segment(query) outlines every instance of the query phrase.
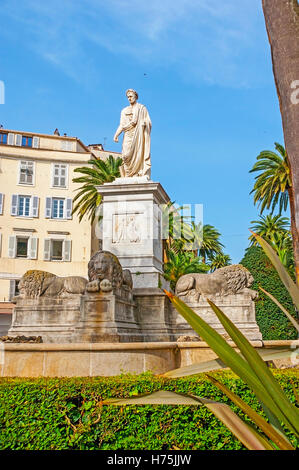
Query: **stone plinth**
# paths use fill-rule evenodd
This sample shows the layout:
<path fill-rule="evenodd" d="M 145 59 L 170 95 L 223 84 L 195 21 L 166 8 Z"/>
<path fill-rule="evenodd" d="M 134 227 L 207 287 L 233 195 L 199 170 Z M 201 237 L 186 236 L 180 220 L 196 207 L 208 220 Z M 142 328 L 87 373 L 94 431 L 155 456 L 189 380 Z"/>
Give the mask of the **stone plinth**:
<path fill-rule="evenodd" d="M 13 313 L 11 326 L 8 332 L 8 336 L 42 336 L 44 342 L 51 343 L 63 343 L 71 342 L 73 339 L 75 328 L 80 319 L 81 304 L 82 300 L 82 295 L 76 295 L 66 298 L 54 298 L 40 297 L 36 299 L 19 299 L 16 304 Z"/>
<path fill-rule="evenodd" d="M 138 288 L 134 290 L 134 296 L 137 306 L 137 317 L 139 326 L 144 338 L 144 341 L 171 341 L 176 339 L 172 332 L 171 305 L 169 300 L 162 291 L 161 289 L 155 288 Z"/>
<path fill-rule="evenodd" d="M 228 317 L 234 324 L 246 337 L 249 341 L 262 341 L 262 335 L 256 322 L 255 311 L 255 303 L 248 294 L 239 293 L 237 294 L 211 298 L 211 299 Z M 213 328 L 227 340 L 229 337 L 210 306 L 205 299 L 200 298 L 198 302 L 193 302 L 183 299 L 185 303 L 189 306 L 204 320 Z M 194 331 L 181 315 L 177 313 L 176 309 L 172 307 L 173 323 L 174 331 L 186 335 L 196 335 Z"/>
<path fill-rule="evenodd" d="M 144 177 L 135 177 L 131 178 L 119 178 L 112 182 L 96 187 L 103 198 L 101 206 L 103 221 L 98 235 L 102 240 L 102 249 L 114 253 L 118 258 L 123 268 L 131 270 L 134 288 L 154 288 L 167 286 L 162 275 L 163 258 L 162 245 L 162 215 L 161 206 L 169 203 L 169 198 L 160 183 L 153 182 Z"/>
<path fill-rule="evenodd" d="M 144 341 L 136 321 L 136 305 L 132 299 L 132 294 L 123 290 L 117 294 L 107 293 L 103 293 L 87 295 L 83 295 L 80 320 L 76 326 L 73 342 L 125 342 Z"/>
<path fill-rule="evenodd" d="M 106 293 L 79 295 L 65 298 L 50 298 L 40 297 L 36 299 L 19 299 L 16 304 L 13 315 L 12 324 L 8 332 L 8 336 L 42 336 L 44 343 L 101 342 L 121 342 L 144 341 L 136 322 L 136 305 L 132 298 L 132 293 L 123 288 L 115 293 Z"/>

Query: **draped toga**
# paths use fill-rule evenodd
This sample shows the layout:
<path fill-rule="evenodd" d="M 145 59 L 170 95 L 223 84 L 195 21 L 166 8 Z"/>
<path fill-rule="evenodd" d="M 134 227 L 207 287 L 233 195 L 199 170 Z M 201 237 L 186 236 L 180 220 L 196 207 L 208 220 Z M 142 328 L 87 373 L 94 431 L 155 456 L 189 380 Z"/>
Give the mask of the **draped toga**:
<path fill-rule="evenodd" d="M 145 106 L 139 103 L 135 103 L 134 106 L 129 106 L 121 110 L 120 127 L 124 133 L 122 148 L 122 157 L 124 162 L 121 168 L 121 176 L 125 177 L 140 176 L 146 175 L 150 178 L 151 165 L 150 152 L 150 144 L 151 122 L 147 109 Z M 123 129 L 131 123 L 136 121 L 136 126 L 129 130 Z"/>

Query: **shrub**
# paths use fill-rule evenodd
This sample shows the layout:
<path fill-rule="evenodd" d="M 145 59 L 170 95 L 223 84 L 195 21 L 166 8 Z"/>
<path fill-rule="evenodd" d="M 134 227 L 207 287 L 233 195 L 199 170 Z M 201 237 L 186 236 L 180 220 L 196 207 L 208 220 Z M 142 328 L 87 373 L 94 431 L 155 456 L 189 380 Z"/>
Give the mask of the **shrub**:
<path fill-rule="evenodd" d="M 168 379 L 146 373 L 138 376 L 126 375 L 107 378 L 100 377 L 94 378 L 40 379 L 0 378 L 0 448 L 18 450 L 60 450 L 64 449 L 85 450 L 117 450 L 167 450 L 175 447 L 185 450 L 224 450 L 245 449 L 242 445 L 230 432 L 206 407 L 178 406 L 101 406 L 101 400 L 110 397 L 126 397 L 156 391 L 161 389 L 193 394 L 227 403 L 244 419 L 242 412 L 227 399 L 203 374 L 179 379 Z M 223 382 L 256 410 L 263 414 L 261 407 L 253 394 L 239 378 L 229 371 L 221 371 L 212 374 Z M 275 375 L 291 400 L 295 402 L 293 387 L 298 387 L 299 377 L 298 370 L 274 371 Z M 296 446 L 295 438 L 288 433 L 293 445 Z"/>
<path fill-rule="evenodd" d="M 285 315 L 264 293 L 259 290 L 259 285 L 270 293 L 295 317 L 296 313 L 292 300 L 288 292 L 282 283 L 275 269 L 267 256 L 260 247 L 252 246 L 247 249 L 244 257 L 240 263 L 250 271 L 254 278 L 254 282 L 251 288 L 259 291 L 259 298 L 256 303 L 256 319 L 262 334 L 264 340 L 288 340 L 297 338 L 297 332 Z"/>

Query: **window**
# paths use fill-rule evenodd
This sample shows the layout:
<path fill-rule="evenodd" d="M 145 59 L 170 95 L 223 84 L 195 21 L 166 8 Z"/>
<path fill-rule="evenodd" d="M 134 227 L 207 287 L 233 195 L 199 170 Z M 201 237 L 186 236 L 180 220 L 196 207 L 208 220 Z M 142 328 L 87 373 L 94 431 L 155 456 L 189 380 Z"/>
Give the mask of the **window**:
<path fill-rule="evenodd" d="M 4 198 L 4 194 L 2 193 L 0 193 L 0 215 L 4 214 L 3 213 Z"/>
<path fill-rule="evenodd" d="M 22 146 L 25 147 L 32 147 L 32 137 L 26 136 L 22 136 Z"/>
<path fill-rule="evenodd" d="M 61 150 L 69 151 L 73 151 L 74 146 L 72 141 L 67 141 L 63 140 L 62 142 L 61 140 Z"/>
<path fill-rule="evenodd" d="M 71 262 L 71 247 L 72 243 L 71 240 L 61 239 L 44 239 L 44 260 L 51 261 L 60 261 Z"/>
<path fill-rule="evenodd" d="M 19 196 L 18 201 L 18 216 L 24 216 L 29 217 L 30 213 L 30 201 L 31 197 L 29 196 Z"/>
<path fill-rule="evenodd" d="M 5 144 L 5 145 L 7 144 L 7 140 L 8 134 L 6 133 L 0 133 L 0 144 Z"/>
<path fill-rule="evenodd" d="M 24 161 L 20 161 L 19 174 L 19 184 L 28 184 L 32 185 L 33 183 L 34 169 L 34 162 L 30 161 L 26 161 L 22 160 Z"/>
<path fill-rule="evenodd" d="M 67 165 L 63 164 L 55 164 L 53 165 L 52 182 L 52 186 L 55 187 L 61 187 L 65 188 L 67 185 Z"/>
<path fill-rule="evenodd" d="M 53 198 L 52 201 L 52 218 L 64 218 L 64 199 Z"/>
<path fill-rule="evenodd" d="M 51 240 L 51 260 L 63 260 L 63 240 Z"/>
<path fill-rule="evenodd" d="M 45 218 L 62 219 L 72 219 L 72 199 L 66 198 L 46 197 L 45 214 Z"/>
<path fill-rule="evenodd" d="M 10 285 L 9 300 L 10 300 L 14 299 L 12 298 L 19 295 L 19 288 L 18 288 L 20 280 L 18 279 L 12 279 L 14 280 L 10 280 Z"/>
<path fill-rule="evenodd" d="M 38 238 L 33 236 L 20 235 L 20 236 L 13 235 L 9 236 L 8 251 L 8 258 L 20 258 L 37 259 L 38 242 Z"/>
<path fill-rule="evenodd" d="M 11 216 L 29 217 L 36 218 L 39 214 L 39 196 L 21 195 L 13 194 L 11 202 Z"/>
<path fill-rule="evenodd" d="M 16 257 L 21 258 L 27 258 L 28 252 L 28 238 L 18 237 L 17 236 L 16 251 Z"/>

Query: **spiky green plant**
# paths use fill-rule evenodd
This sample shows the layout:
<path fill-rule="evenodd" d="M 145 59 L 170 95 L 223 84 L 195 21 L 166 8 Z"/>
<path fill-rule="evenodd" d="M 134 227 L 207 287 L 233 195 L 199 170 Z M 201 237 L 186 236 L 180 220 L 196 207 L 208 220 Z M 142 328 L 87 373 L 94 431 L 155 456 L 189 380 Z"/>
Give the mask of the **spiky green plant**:
<path fill-rule="evenodd" d="M 194 395 L 183 395 L 165 391 L 148 394 L 128 399 L 107 399 L 104 404 L 124 405 L 135 404 L 156 404 L 172 404 L 205 406 L 218 417 L 249 450 L 295 450 L 286 434 L 284 427 L 288 429 L 298 440 L 299 436 L 299 410 L 288 398 L 263 360 L 255 349 L 227 316 L 212 302 L 208 300 L 209 305 L 224 328 L 228 336 L 236 345 L 240 353 L 228 344 L 226 340 L 179 298 L 170 293 L 165 291 L 170 300 L 178 311 L 198 334 L 211 348 L 221 360 L 216 360 L 216 367 L 229 367 L 252 389 L 263 407 L 267 419 L 261 416 L 222 383 L 208 375 L 208 379 L 245 413 L 257 427 L 253 428 L 243 421 L 225 406 L 221 406 L 218 402 L 212 402 Z M 258 241 L 273 264 L 291 296 L 298 309 L 299 306 L 299 288 L 290 277 L 272 247 L 258 235 L 254 234 Z M 202 364 L 191 364 L 193 365 L 165 373 L 169 377 L 179 377 L 196 374 L 203 371 Z M 215 364 L 209 364 L 211 368 L 215 369 Z M 289 356 L 292 351 L 285 351 Z"/>

